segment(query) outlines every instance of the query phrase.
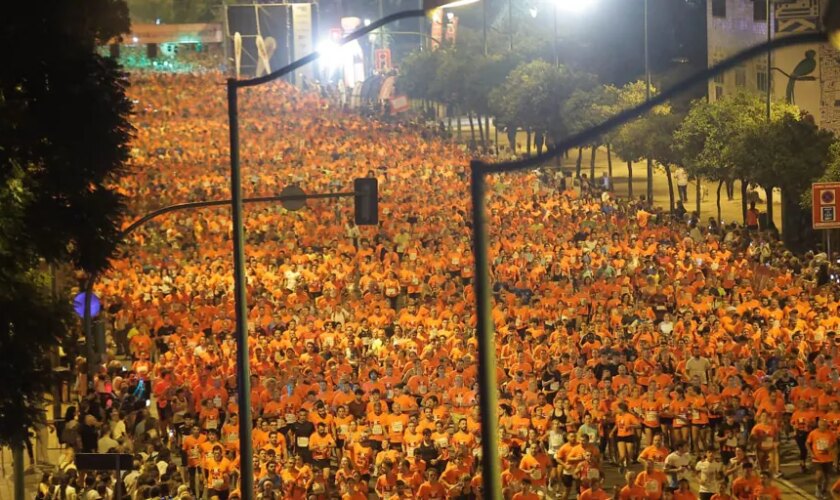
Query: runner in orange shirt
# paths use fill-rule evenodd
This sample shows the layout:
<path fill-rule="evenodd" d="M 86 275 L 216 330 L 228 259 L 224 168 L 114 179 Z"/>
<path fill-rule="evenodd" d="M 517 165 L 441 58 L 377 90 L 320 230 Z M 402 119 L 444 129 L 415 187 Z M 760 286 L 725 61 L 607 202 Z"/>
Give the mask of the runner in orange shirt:
<path fill-rule="evenodd" d="M 632 457 L 635 457 L 635 431 L 641 427 L 640 422 L 633 414 L 629 413 L 627 403 L 619 403 L 615 418 L 615 425 L 613 432 L 617 445 L 619 466 L 626 469 Z"/>
<path fill-rule="evenodd" d="M 808 435 L 806 441 L 815 469 L 815 479 L 818 496 L 823 496 L 827 495 L 828 488 L 832 465 L 837 452 L 837 436 L 829 430 L 827 421 L 824 419 L 819 419 L 817 428 L 811 431 Z"/>

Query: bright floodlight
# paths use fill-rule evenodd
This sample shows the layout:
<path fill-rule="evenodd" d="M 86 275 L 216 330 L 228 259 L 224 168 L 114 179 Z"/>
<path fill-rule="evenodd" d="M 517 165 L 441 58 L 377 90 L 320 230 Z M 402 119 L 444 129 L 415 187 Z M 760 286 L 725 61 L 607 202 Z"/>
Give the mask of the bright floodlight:
<path fill-rule="evenodd" d="M 595 0 L 554 0 L 557 7 L 560 9 L 571 12 L 580 12 L 585 10 L 592 6 L 595 2 Z"/>
<path fill-rule="evenodd" d="M 330 69 L 338 69 L 343 63 L 343 57 L 342 59 L 343 51 L 341 45 L 331 40 L 323 40 L 317 47 L 317 51 L 320 57 L 321 64 Z"/>
<path fill-rule="evenodd" d="M 423 0 L 423 10 L 430 10 L 440 8 L 452 8 L 475 3 L 481 0 Z"/>

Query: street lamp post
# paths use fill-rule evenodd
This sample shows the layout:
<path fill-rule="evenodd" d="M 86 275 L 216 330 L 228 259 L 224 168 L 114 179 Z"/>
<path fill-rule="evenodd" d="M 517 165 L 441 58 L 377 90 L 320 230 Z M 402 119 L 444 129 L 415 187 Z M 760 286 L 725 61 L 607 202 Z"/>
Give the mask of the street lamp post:
<path fill-rule="evenodd" d="M 558 36 L 558 14 L 559 4 L 555 3 L 553 11 L 553 50 L 555 66 L 559 66 L 559 59 Z"/>
<path fill-rule="evenodd" d="M 771 87 L 770 83 L 771 81 L 772 51 L 768 49 L 766 56 L 766 63 L 767 67 L 766 72 L 766 118 L 769 123 L 771 119 Z M 772 23 L 771 12 L 772 0 L 766 0 L 766 18 L 767 40 L 768 43 L 772 41 Z"/>
<path fill-rule="evenodd" d="M 240 450 L 240 488 L 243 500 L 253 499 L 254 485 L 252 443 L 251 437 L 249 352 L 247 328 L 247 306 L 245 266 L 242 187 L 239 150 L 238 89 L 256 86 L 276 80 L 318 59 L 320 54 L 316 51 L 272 73 L 247 80 L 227 79 L 227 89 L 230 145 L 231 197 L 234 273 L 234 295 L 235 301 L 237 356 L 236 360 L 237 386 L 237 401 L 240 411 L 239 428 Z M 341 45 L 360 38 L 373 31 L 398 20 L 425 16 L 427 12 L 438 8 L 451 7 L 473 3 L 479 0 L 423 0 L 422 9 L 401 11 L 384 17 L 348 35 L 341 40 Z M 490 478 L 486 478 L 484 483 L 492 485 L 486 489 L 491 498 L 501 498 L 501 488 L 495 489 L 495 482 Z M 483 443 L 483 454 L 485 463 L 491 457 L 497 457 L 497 450 L 488 451 L 487 444 Z M 494 430 L 498 422 L 491 422 Z"/>
<path fill-rule="evenodd" d="M 646 101 L 649 101 L 651 96 L 651 79 L 649 61 L 649 47 L 648 12 L 648 0 L 644 0 L 644 59 L 645 71 L 646 93 Z M 647 178 L 646 188 L 647 202 L 653 204 L 653 170 L 651 158 L 648 155 L 646 164 Z"/>

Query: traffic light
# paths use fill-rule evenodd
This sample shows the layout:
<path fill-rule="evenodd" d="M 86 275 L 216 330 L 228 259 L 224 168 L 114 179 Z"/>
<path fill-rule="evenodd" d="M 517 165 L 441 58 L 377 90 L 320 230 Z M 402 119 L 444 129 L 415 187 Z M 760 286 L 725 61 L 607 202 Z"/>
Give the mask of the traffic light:
<path fill-rule="evenodd" d="M 370 177 L 355 179 L 354 183 L 355 203 L 355 223 L 358 225 L 378 225 L 378 179 Z"/>

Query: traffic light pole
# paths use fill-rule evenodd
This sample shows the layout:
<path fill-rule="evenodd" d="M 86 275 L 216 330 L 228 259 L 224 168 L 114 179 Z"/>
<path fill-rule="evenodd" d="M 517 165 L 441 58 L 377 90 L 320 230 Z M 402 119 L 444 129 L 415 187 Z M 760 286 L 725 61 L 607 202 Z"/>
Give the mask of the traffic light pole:
<path fill-rule="evenodd" d="M 233 200 L 225 199 L 183 203 L 166 206 L 148 213 L 130 224 L 120 235 L 120 240 L 124 240 L 134 231 L 148 222 L 160 216 L 171 212 L 221 206 L 231 206 Z M 98 273 L 91 273 L 84 285 L 85 297 L 82 323 L 88 349 L 87 359 L 91 360 L 96 356 L 92 331 L 92 318 L 90 312 L 93 288 L 98 278 Z M 280 195 L 261 197 L 253 197 L 242 199 L 243 204 L 276 202 L 318 199 L 324 199 L 350 197 L 362 197 L 366 193 L 350 192 L 309 194 L 303 195 Z M 90 381 L 96 372 L 96 364 L 92 361 L 88 365 Z"/>

